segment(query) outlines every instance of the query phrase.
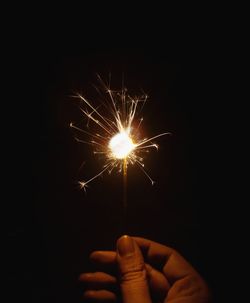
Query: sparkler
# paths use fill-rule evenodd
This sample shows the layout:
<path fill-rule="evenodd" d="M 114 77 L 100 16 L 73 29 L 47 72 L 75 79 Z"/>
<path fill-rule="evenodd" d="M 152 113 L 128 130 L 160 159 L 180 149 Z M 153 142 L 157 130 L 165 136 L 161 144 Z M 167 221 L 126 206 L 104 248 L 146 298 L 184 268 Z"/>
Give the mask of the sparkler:
<path fill-rule="evenodd" d="M 143 119 L 138 117 L 141 113 L 148 96 L 144 94 L 138 97 L 130 95 L 124 87 L 120 90 L 111 90 L 110 84 L 105 83 L 98 75 L 101 85 L 101 98 L 100 106 L 96 107 L 81 94 L 74 95 L 81 103 L 79 107 L 84 117 L 87 118 L 87 127 L 83 129 L 72 122 L 69 125 L 80 134 L 83 134 L 88 138 L 83 140 L 82 137 L 75 136 L 76 141 L 92 146 L 94 154 L 102 155 L 104 159 L 104 163 L 102 169 L 95 175 L 86 181 L 79 181 L 80 188 L 85 190 L 89 183 L 107 172 L 111 174 L 114 168 L 123 173 L 124 195 L 123 199 L 124 207 L 124 211 L 126 214 L 127 202 L 126 192 L 127 182 L 127 176 L 128 166 L 136 164 L 140 168 L 150 181 L 153 186 L 154 182 L 144 168 L 143 157 L 143 153 L 148 153 L 151 148 L 158 149 L 158 145 L 152 141 L 162 136 L 172 134 L 168 132 L 161 133 L 150 138 L 140 138 L 140 129 Z M 91 126 L 89 122 L 93 122 Z"/>

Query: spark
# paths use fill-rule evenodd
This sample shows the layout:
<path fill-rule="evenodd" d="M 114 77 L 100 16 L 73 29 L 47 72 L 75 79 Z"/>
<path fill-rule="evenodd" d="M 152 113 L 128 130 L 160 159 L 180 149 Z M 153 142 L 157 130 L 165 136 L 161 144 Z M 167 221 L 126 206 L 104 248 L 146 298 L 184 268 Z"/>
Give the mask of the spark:
<path fill-rule="evenodd" d="M 98 76 L 101 83 L 101 90 L 97 89 L 99 93 L 102 92 L 99 106 L 95 107 L 89 100 L 79 93 L 73 96 L 80 101 L 80 111 L 86 120 L 86 130 L 71 122 L 70 127 L 79 134 L 75 138 L 77 142 L 90 145 L 93 149 L 93 154 L 102 156 L 104 160 L 103 168 L 95 175 L 86 181 L 79 181 L 80 188 L 86 190 L 90 182 L 101 176 L 107 171 L 110 175 L 114 169 L 126 174 L 128 165 L 132 165 L 136 164 L 143 172 L 153 185 L 154 181 L 149 175 L 144 168 L 143 158 L 140 154 L 144 152 L 148 153 L 151 148 L 158 150 L 159 146 L 152 141 L 166 135 L 171 135 L 171 132 L 164 132 L 149 138 L 145 138 L 141 139 L 141 126 L 143 122 L 143 117 L 138 117 L 142 110 L 148 98 L 146 94 L 132 97 L 124 87 L 119 91 L 111 89 L 110 84 L 107 84 Z"/>

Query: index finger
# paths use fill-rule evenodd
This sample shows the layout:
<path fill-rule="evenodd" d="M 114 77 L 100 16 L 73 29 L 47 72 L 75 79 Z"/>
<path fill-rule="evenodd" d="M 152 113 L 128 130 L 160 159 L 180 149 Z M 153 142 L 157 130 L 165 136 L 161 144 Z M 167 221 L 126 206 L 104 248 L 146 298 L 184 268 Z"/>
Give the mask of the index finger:
<path fill-rule="evenodd" d="M 144 238 L 138 237 L 133 237 L 146 256 L 149 262 L 154 264 L 155 266 L 160 267 L 166 277 L 170 283 L 174 282 L 189 275 L 196 275 L 198 274 L 192 266 L 176 251 L 174 249 L 156 242 Z"/>

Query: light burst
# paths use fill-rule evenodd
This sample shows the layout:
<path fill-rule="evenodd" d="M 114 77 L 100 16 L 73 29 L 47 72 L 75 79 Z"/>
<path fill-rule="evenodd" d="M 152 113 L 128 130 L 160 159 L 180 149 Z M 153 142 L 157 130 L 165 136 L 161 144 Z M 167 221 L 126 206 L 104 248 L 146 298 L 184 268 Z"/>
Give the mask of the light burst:
<path fill-rule="evenodd" d="M 158 150 L 158 145 L 152 141 L 164 135 L 170 135 L 170 132 L 164 132 L 149 138 L 145 137 L 141 138 L 140 128 L 144 117 L 140 117 L 143 108 L 148 97 L 145 93 L 139 96 L 132 96 L 128 93 L 127 89 L 123 87 L 119 91 L 111 89 L 110 83 L 107 84 L 98 76 L 101 86 L 101 90 L 97 89 L 101 96 L 100 106 L 96 107 L 92 103 L 81 94 L 78 93 L 73 96 L 79 100 L 79 108 L 87 122 L 86 128 L 82 128 L 71 122 L 69 126 L 79 134 L 75 136 L 76 141 L 82 143 L 90 145 L 94 153 L 102 156 L 104 163 L 101 169 L 96 175 L 85 181 L 79 181 L 80 188 L 85 190 L 89 183 L 107 172 L 111 174 L 114 169 L 124 173 L 124 181 L 127 174 L 127 167 L 130 165 L 136 165 L 140 168 L 150 181 L 153 186 L 153 180 L 145 170 L 143 160 L 144 153 L 148 153 L 150 149 L 154 148 Z"/>

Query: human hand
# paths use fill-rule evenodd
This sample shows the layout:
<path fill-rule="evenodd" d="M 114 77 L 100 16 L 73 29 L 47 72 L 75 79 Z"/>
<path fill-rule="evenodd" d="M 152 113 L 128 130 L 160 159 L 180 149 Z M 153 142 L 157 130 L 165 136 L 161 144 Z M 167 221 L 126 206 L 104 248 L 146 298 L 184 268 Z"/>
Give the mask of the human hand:
<path fill-rule="evenodd" d="M 123 303 L 151 303 L 155 302 L 172 303 L 207 303 L 211 302 L 210 294 L 207 285 L 201 277 L 189 263 L 177 252 L 173 249 L 155 242 L 143 238 L 135 237 L 123 236 L 117 240 L 117 252 L 111 251 L 95 251 L 89 257 L 104 271 L 92 273 L 85 273 L 79 276 L 80 281 L 85 283 L 87 290 L 84 294 L 84 298 L 91 301 L 104 302 L 106 301 L 117 302 L 120 290 Z"/>

